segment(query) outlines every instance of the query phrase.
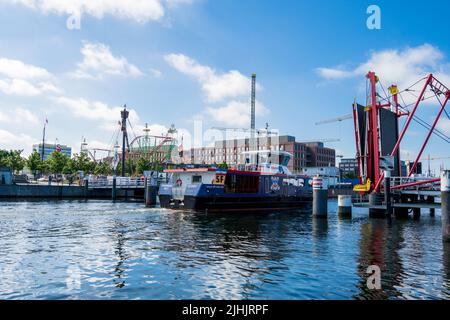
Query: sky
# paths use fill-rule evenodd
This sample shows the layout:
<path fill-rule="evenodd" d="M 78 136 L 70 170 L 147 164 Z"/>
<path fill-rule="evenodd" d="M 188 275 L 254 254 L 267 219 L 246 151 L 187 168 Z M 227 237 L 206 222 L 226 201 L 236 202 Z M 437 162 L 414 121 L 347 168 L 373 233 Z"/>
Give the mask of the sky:
<path fill-rule="evenodd" d="M 385 88 L 395 83 L 403 90 L 431 72 L 450 87 L 450 44 L 446 14 L 450 8 L 450 2 L 397 1 L 331 0 L 306 1 L 290 0 L 277 1 L 263 0 L 132 0 L 126 1 L 100 0 L 0 0 L 0 149 L 24 149 L 24 154 L 29 154 L 33 143 L 41 141 L 44 122 L 47 118 L 46 141 L 69 145 L 77 153 L 83 136 L 90 147 L 112 148 L 121 108 L 125 103 L 131 111 L 132 136 L 140 135 L 145 124 L 149 125 L 152 134 L 160 134 L 174 123 L 184 137 L 184 145 L 207 145 L 215 134 L 212 127 L 248 128 L 250 124 L 250 78 L 252 73 L 257 73 L 257 127 L 262 129 L 268 121 L 270 128 L 295 136 L 298 140 L 335 139 L 340 141 L 326 143 L 344 157 L 354 157 L 355 149 L 352 120 L 320 125 L 315 122 L 350 114 L 353 100 L 365 103 L 366 73 L 371 70 L 376 72 Z M 426 134 L 425 130 L 413 123 L 402 146 L 403 159 L 414 159 Z M 433 136 L 424 154 L 433 158 L 450 157 L 447 143 Z M 367 26 L 368 7 L 374 4 L 381 9 L 381 29 L 370 30 Z M 419 108 L 418 115 L 429 123 L 438 112 L 438 103 L 428 100 Z M 438 124 L 438 129 L 450 136 L 450 121 L 445 114 Z M 432 160 L 433 170 L 450 161 Z M 404 93 L 406 105 L 414 100 L 414 93 Z M 201 128 L 204 134 L 194 135 Z"/>

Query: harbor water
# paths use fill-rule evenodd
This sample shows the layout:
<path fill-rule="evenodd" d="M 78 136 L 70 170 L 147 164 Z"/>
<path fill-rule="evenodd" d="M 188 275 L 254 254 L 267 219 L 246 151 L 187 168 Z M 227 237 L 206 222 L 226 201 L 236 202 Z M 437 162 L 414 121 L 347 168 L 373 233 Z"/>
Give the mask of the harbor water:
<path fill-rule="evenodd" d="M 352 219 L 339 219 L 337 212 L 337 202 L 330 201 L 328 219 L 314 219 L 311 214 L 292 212 L 260 214 L 208 214 L 144 208 L 142 203 L 99 201 L 79 201 L 0 202 L 0 299 L 450 299 L 450 247 L 442 242 L 440 212 L 434 218 L 424 212 L 420 221 L 374 220 L 368 218 L 367 210 L 354 208 Z M 381 270 L 381 290 L 370 290 L 367 286 L 367 267 L 378 264 Z"/>

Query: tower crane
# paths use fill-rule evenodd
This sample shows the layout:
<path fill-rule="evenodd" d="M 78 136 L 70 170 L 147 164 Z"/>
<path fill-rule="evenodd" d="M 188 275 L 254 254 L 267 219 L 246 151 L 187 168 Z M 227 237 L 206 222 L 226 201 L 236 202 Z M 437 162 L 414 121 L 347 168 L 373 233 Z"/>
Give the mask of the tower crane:
<path fill-rule="evenodd" d="M 315 123 L 315 125 L 320 125 L 332 123 L 337 122 L 341 122 L 347 120 L 353 119 L 353 115 L 352 114 L 348 114 L 340 117 L 329 119 L 321 121 Z"/>

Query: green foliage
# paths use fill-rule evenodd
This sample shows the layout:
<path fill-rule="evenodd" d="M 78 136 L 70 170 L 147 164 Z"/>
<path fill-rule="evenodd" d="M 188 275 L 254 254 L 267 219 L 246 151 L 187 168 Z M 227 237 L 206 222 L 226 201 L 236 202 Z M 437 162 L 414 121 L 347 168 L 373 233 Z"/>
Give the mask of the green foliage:
<path fill-rule="evenodd" d="M 228 166 L 226 162 L 224 160 L 224 162 L 218 165 L 219 170 L 220 169 L 227 170 L 228 168 Z"/>
<path fill-rule="evenodd" d="M 23 151 L 24 150 L 12 150 L 8 151 L 4 150 L 0 150 L 0 167 L 5 167 L 9 168 L 14 172 L 20 171 L 21 170 L 25 167 L 26 161 L 21 155 Z"/>
<path fill-rule="evenodd" d="M 136 171 L 137 170 L 136 161 L 135 161 L 132 159 L 126 159 L 125 164 L 125 170 L 130 176 L 134 174 Z"/>
<path fill-rule="evenodd" d="M 151 167 L 150 162 L 146 159 L 142 157 L 140 158 L 139 158 L 136 164 L 136 174 L 139 174 L 137 175 L 143 174 L 143 172 L 151 169 Z"/>
<path fill-rule="evenodd" d="M 88 155 L 86 153 L 82 153 L 80 154 L 75 154 L 73 158 L 73 167 L 74 171 L 82 171 L 86 174 L 90 174 L 95 172 L 96 163 L 90 159 Z"/>
<path fill-rule="evenodd" d="M 69 159 L 69 157 L 60 152 L 54 151 L 48 158 L 45 162 L 48 162 L 48 166 L 51 172 L 59 174 L 63 172 L 63 170 L 67 164 Z"/>
<path fill-rule="evenodd" d="M 110 167 L 109 163 L 105 162 L 101 162 L 96 165 L 94 173 L 96 175 L 108 175 L 112 173 L 112 171 Z"/>
<path fill-rule="evenodd" d="M 28 168 L 31 172 L 33 172 L 34 177 L 36 177 L 36 172 L 41 169 L 42 159 L 41 161 L 41 156 L 35 149 L 30 155 L 26 161 L 26 164 Z"/>
<path fill-rule="evenodd" d="M 63 168 L 62 173 L 68 175 L 74 174 L 76 171 L 75 167 L 75 163 L 73 159 L 69 158 L 68 158 L 66 163 L 64 167 Z"/>

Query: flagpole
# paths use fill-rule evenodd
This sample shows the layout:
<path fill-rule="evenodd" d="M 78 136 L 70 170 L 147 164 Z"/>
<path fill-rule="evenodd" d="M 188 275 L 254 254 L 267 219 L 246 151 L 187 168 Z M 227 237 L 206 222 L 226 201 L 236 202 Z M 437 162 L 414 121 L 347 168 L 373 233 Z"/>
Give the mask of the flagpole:
<path fill-rule="evenodd" d="M 42 146 L 42 154 L 41 161 L 44 162 L 44 155 L 45 141 L 45 137 L 46 127 L 47 119 L 45 123 L 44 121 L 43 135 Z"/>

